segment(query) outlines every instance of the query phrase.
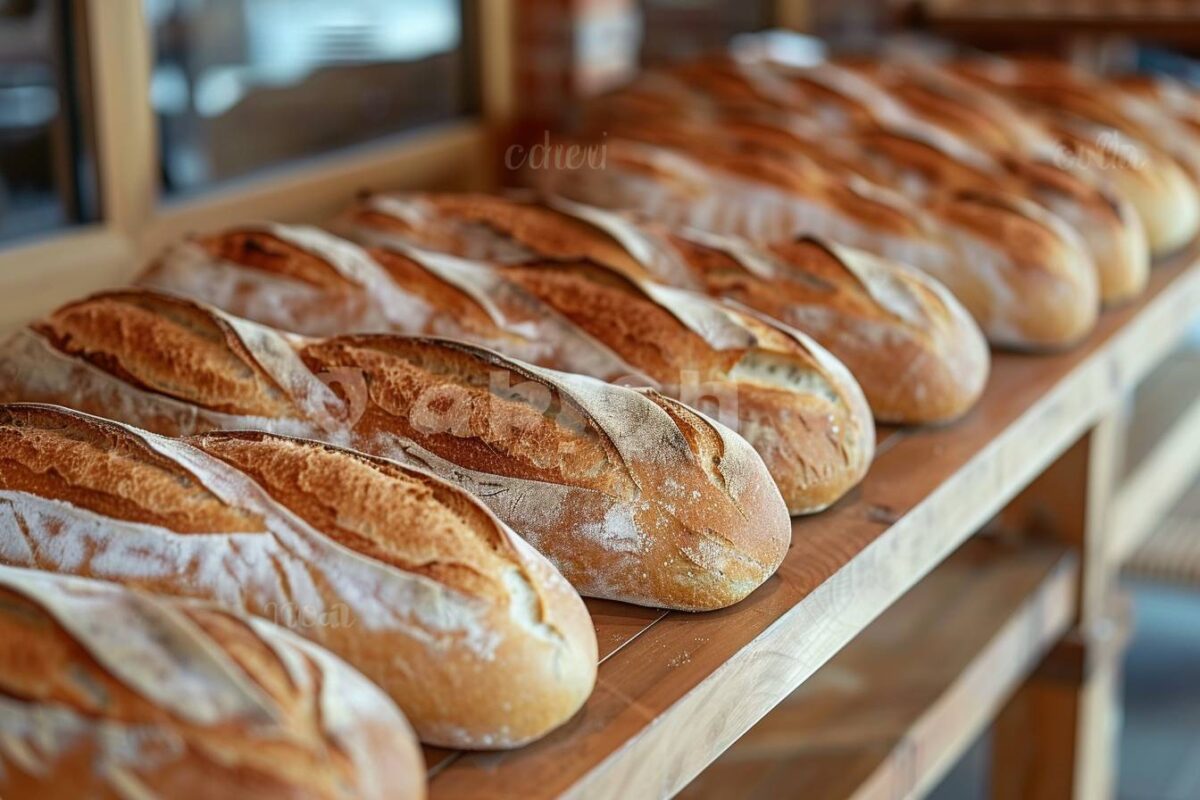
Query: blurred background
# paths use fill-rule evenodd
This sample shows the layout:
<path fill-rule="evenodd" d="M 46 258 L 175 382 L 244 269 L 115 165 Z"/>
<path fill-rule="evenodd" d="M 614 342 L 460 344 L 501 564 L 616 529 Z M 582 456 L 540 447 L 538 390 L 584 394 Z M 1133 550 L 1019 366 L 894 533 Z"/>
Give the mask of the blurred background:
<path fill-rule="evenodd" d="M 868 48 L 884 34 L 931 35 L 969 47 L 1055 53 L 1096 68 L 1167 73 L 1200 86 L 1200 3 L 1186 0 L 916 0 L 515 0 L 501 30 L 486 0 L 0 0 L 0 269 L 41 271 L 43 253 L 64 251 L 69 231 L 119 237 L 112 256 L 127 261 L 144 257 L 160 221 L 183 215 L 171 231 L 253 210 L 265 215 L 338 206 L 373 169 L 379 157 L 378 181 L 398 179 L 435 164 L 458 185 L 486 187 L 499 181 L 494 158 L 469 156 L 479 149 L 497 149 L 565 120 L 575 101 L 621 84 L 643 66 L 668 63 L 722 47 L 739 34 L 783 26 L 812 34 L 835 48 Z M 1200 797 L 1200 487 L 1194 488 L 1126 568 L 1137 624 L 1126 664 L 1119 795 L 1124 800 L 1193 800 Z M 1200 335 L 1131 403 L 1128 471 L 1175 416 L 1200 396 Z M 981 742 L 934 793 L 942 799 L 985 796 L 988 748 Z M 415 166 L 398 155 L 421 143 Z M 502 66 L 514 70 L 512 87 L 500 86 Z M 34 258 L 12 267 L 5 254 Z M 126 110 L 147 108 L 151 124 Z M 96 101 L 102 82 L 109 105 Z"/>

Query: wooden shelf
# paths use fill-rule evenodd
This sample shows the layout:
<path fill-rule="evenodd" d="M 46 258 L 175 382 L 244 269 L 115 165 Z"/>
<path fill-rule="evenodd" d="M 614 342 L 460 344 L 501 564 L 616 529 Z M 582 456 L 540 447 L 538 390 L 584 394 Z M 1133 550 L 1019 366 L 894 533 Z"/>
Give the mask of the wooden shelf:
<path fill-rule="evenodd" d="M 609 603 L 591 603 L 603 652 L 596 690 L 581 712 L 563 728 L 525 749 L 504 753 L 429 752 L 431 798 L 670 796 L 678 791 L 947 556 L 1109 410 L 1173 348 L 1200 307 L 1200 248 L 1192 248 L 1155 269 L 1149 290 L 1138 303 L 1105 314 L 1090 340 L 1069 352 L 1045 356 L 997 355 L 986 395 L 969 417 L 950 427 L 925 430 L 882 430 L 877 458 L 864 484 L 826 513 L 795 520 L 792 546 L 779 572 L 748 599 L 732 608 L 707 614 L 663 613 Z"/>
<path fill-rule="evenodd" d="M 680 795 L 687 799 L 796 796 L 811 800 L 919 797 L 929 790 L 987 726 L 1009 696 L 1069 628 L 1076 609 L 1077 560 L 1063 548 L 1016 546 L 992 539 L 972 539 L 911 590 L 749 732 Z"/>

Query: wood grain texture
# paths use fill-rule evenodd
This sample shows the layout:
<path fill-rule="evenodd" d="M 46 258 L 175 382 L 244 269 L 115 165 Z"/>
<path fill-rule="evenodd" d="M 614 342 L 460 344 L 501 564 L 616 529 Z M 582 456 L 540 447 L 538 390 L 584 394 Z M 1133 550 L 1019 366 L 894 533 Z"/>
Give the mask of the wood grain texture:
<path fill-rule="evenodd" d="M 971 540 L 890 608 L 681 793 L 686 798 L 803 796 L 807 800 L 827 798 L 905 798 L 923 795 L 987 725 L 992 715 L 1068 627 L 1074 615 L 1077 562 L 1063 547 L 1019 546 L 978 538 Z M 801 794 L 792 779 L 803 775 Z"/>
<path fill-rule="evenodd" d="M 886 440 L 865 483 L 824 514 L 794 521 L 792 546 L 779 572 L 746 600 L 730 609 L 704 614 L 667 614 L 640 632 L 601 664 L 596 691 L 583 710 L 565 727 L 534 745 L 503 755 L 461 755 L 431 778 L 431 797 L 669 796 L 675 793 L 958 546 L 1096 422 L 1174 346 L 1200 307 L 1200 246 L 1156 268 L 1148 293 L 1138 302 L 1104 314 L 1095 333 L 1075 350 L 1050 356 L 998 355 L 981 404 L 963 421 L 947 428 L 898 433 Z M 623 610 L 614 608 L 599 636 L 610 641 L 609 626 L 624 628 L 627 639 L 635 627 L 617 619 Z"/>

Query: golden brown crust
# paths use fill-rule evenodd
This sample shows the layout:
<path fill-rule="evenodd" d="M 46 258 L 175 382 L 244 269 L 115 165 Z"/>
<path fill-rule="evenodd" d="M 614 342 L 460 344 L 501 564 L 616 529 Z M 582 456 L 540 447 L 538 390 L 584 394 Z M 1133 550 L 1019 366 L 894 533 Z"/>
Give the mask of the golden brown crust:
<path fill-rule="evenodd" d="M 55 348 L 68 356 L 76 357 L 134 386 L 223 413 L 270 417 L 290 414 L 294 408 L 283 388 L 278 385 L 248 351 L 244 343 L 225 321 L 191 301 L 135 290 L 111 290 L 65 306 L 31 327 Z"/>
<path fill-rule="evenodd" d="M 129 436 L 119 425 L 60 414 L 37 406 L 0 407 L 0 488 L 54 498 L 118 519 L 163 527 L 177 533 L 204 533 L 265 532 L 265 520 L 252 512 L 228 506 L 180 465 L 151 450 L 144 443 Z"/>
<path fill-rule="evenodd" d="M 595 679 L 595 636 L 582 601 L 557 572 L 465 492 L 419 471 L 328 445 L 258 433 L 212 433 L 180 442 L 50 406 L 0 406 L 0 501 L 10 538 L 2 556 L 5 563 L 130 584 L 156 592 L 204 599 L 278 621 L 342 655 L 380 685 L 405 709 L 425 740 L 444 746 L 483 748 L 518 746 L 563 723 L 585 701 Z M 24 479 L 29 469 L 64 479 L 38 483 Z M 31 459 L 22 439 L 37 439 L 37 458 Z M 274 678 L 267 690 L 277 694 L 287 688 Z M 239 648 L 238 659 L 259 658 L 253 652 Z"/>
<path fill-rule="evenodd" d="M 221 233 L 198 237 L 194 241 L 212 258 L 292 279 L 329 291 L 345 291 L 353 287 L 353 283 L 326 259 L 283 239 L 269 230 L 252 227 L 231 229 Z"/>
<path fill-rule="evenodd" d="M 327 445 L 253 432 L 219 432 L 190 437 L 186 441 L 249 475 L 275 499 L 305 521 L 349 549 L 505 608 L 509 600 L 501 578 L 506 569 L 522 569 L 520 560 L 497 521 L 469 497 L 442 482 L 389 461 Z M 403 528 L 396 529 L 397 519 L 405 520 Z"/>
<path fill-rule="evenodd" d="M 584 592 L 642 603 L 692 609 L 718 607 L 735 602 L 772 574 L 790 533 L 783 503 L 762 462 L 745 443 L 726 430 L 719 434 L 730 444 L 720 466 L 697 461 L 680 432 L 647 398 L 595 381 L 567 391 L 568 376 L 531 371 L 487 351 L 454 342 L 381 335 L 336 337 L 324 340 L 278 339 L 287 346 L 288 384 L 324 391 L 321 403 L 297 404 L 297 414 L 283 419 L 198 413 L 195 406 L 149 393 L 106 374 L 78 373 L 75 359 L 51 360 L 39 376 L 22 369 L 3 371 L 0 392 L 11 398 L 34 393 L 39 401 L 94 407 L 98 397 L 115 397 L 112 410 L 131 423 L 161 424 L 174 432 L 194 432 L 233 426 L 282 431 L 349 444 L 362 450 L 424 466 L 473 490 L 554 560 Z M 727 541 L 705 565 L 680 558 L 678 550 L 710 527 Z M 116 358 L 172 363 L 170 349 L 141 354 L 156 344 L 117 340 Z M 679 533 L 648 545 L 663 515 L 677 517 Z M 716 470 L 732 470 L 740 478 L 727 489 L 712 495 Z M 663 458 L 671 464 L 671 482 L 664 486 L 661 474 L 641 474 Z M 549 493 L 581 494 L 579 508 L 562 509 L 562 497 L 533 498 Z M 694 490 L 700 499 L 711 495 L 705 515 L 686 510 Z M 9 341 L 10 352 L 27 356 L 28 336 Z M 668 561 L 670 566 L 649 581 L 638 575 Z M 623 549 L 621 535 L 645 542 L 634 550 Z M 726 571 L 723 562 L 745 561 L 742 572 Z M 125 309 L 105 306 L 119 320 Z M 600 575 L 620 563 L 619 575 Z M 328 387 L 318 377 L 331 376 Z"/>
<path fill-rule="evenodd" d="M 981 332 L 958 303 L 938 285 L 909 269 L 842 248 L 836 251 L 811 237 L 774 245 L 768 250 L 757 250 L 746 244 L 751 258 L 762 259 L 770 270 L 769 277 L 754 274 L 729 252 L 678 233 L 666 235 L 710 295 L 728 298 L 809 333 L 847 366 L 861 384 L 876 420 L 911 424 L 947 422 L 964 414 L 979 398 L 988 372 L 988 356 Z M 869 271 L 851 262 L 870 258 Z"/>
<path fill-rule="evenodd" d="M 497 274 L 614 351 L 622 361 L 651 377 L 668 395 L 701 404 L 702 410 L 736 426 L 762 454 L 792 513 L 818 510 L 838 498 L 861 478 L 869 461 L 870 420 L 856 418 L 852 396 L 860 392 L 851 379 L 833 378 L 788 335 L 696 297 L 657 295 L 628 276 L 649 274 L 649 269 L 635 256 L 637 231 L 608 231 L 554 208 L 496 198 L 423 195 L 387 201 L 397 207 L 438 209 L 438 215 L 426 217 L 428 235 L 420 242 L 457 241 L 456 247 L 474 252 L 493 247 L 496 253 L 525 254 L 521 263 L 497 266 Z M 489 240 L 477 243 L 464 237 L 470 226 L 486 220 Z M 749 376 L 748 371 L 762 368 L 777 377 Z M 592 253 L 617 269 L 578 256 Z M 391 231 L 399 232 L 404 218 L 398 213 Z M 746 376 L 734 376 L 740 363 Z"/>
<path fill-rule="evenodd" d="M 219 795 L 231 798 L 291 798 L 299 791 L 316 800 L 424 796 L 424 776 L 417 744 L 402 716 L 378 690 L 333 657 L 260 621 L 255 623 L 209 606 L 148 598 L 111 585 L 0 567 L 0 701 L 6 706 L 0 728 L 8 745 L 0 754 L 0 789 L 6 797 L 125 797 L 131 791 L 183 799 Z M 109 649 L 118 637 L 88 629 L 88 625 L 122 625 L 122 654 Z M 163 704 L 156 682 L 187 689 L 187 695 Z M 327 719 L 330 703 L 346 707 L 339 720 Z M 128 659 L 115 674 L 112 659 Z M 375 706 L 364 710 L 361 698 L 368 698 Z"/>

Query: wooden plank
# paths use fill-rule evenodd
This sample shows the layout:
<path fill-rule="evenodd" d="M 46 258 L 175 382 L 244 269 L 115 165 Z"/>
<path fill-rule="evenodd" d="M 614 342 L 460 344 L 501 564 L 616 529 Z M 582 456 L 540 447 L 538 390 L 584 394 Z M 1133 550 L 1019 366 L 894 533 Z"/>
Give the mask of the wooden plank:
<path fill-rule="evenodd" d="M 933 786 L 990 722 L 994 713 L 1071 624 L 1075 611 L 1076 559 L 1063 548 L 1015 546 L 993 540 L 973 539 L 918 584 L 762 721 L 680 794 L 693 800 L 728 797 L 728 789 L 738 783 L 748 796 L 803 796 L 807 800 L 917 797 Z M 802 775 L 802 794 L 792 780 Z"/>
<path fill-rule="evenodd" d="M 1088 655 L 1089 669 L 1081 682 L 1061 680 L 1054 675 L 1027 681 L 999 715 L 993 729 L 993 763 L 1004 765 L 991 773 L 992 797 L 996 800 L 1103 800 L 1112 796 L 1115 774 L 1112 756 L 1117 752 L 1119 714 L 1114 713 L 1118 697 L 1123 636 L 1110 637 L 1122 641 L 1101 646 L 1099 655 Z"/>
<path fill-rule="evenodd" d="M 1195 247 L 1154 271 L 1148 292 L 1138 303 L 1104 314 L 1095 333 L 1078 349 L 1049 356 L 998 355 L 981 405 L 956 426 L 902 434 L 880 455 L 864 483 L 827 513 L 795 521 L 792 546 L 779 573 L 739 606 L 706 615 L 667 614 L 601 664 L 596 692 L 573 721 L 538 743 L 511 753 L 463 755 L 431 780 L 432 797 L 670 796 L 827 661 L 906 590 L 942 560 L 1105 413 L 1173 347 L 1200 306 L 1200 268 Z"/>

